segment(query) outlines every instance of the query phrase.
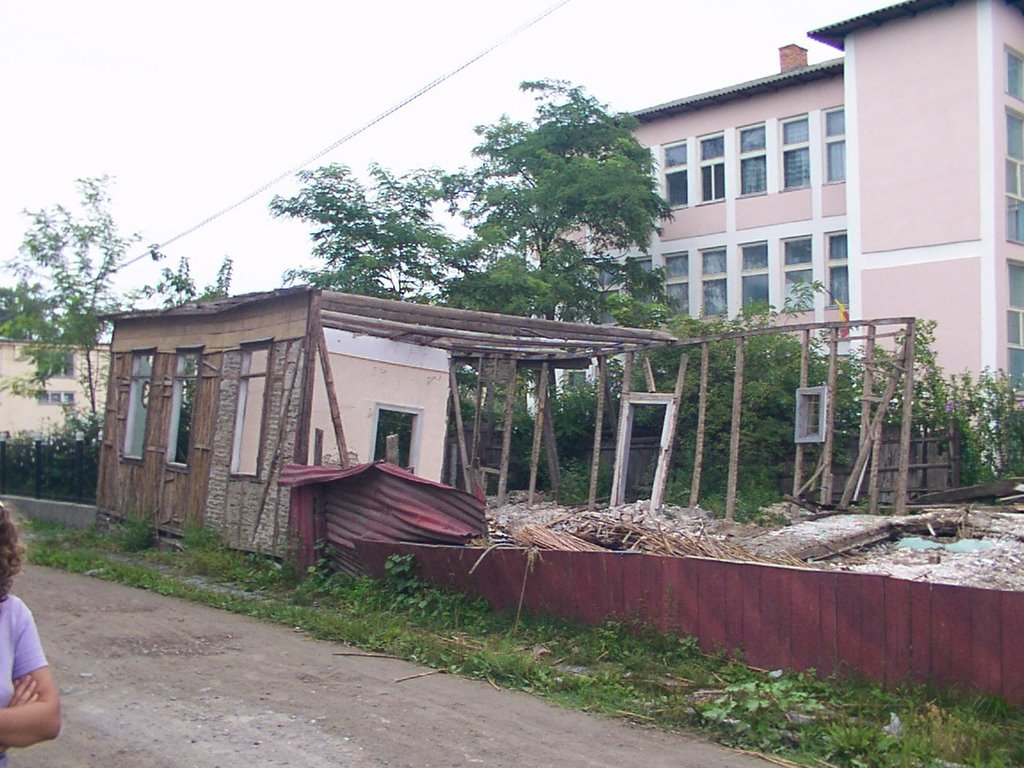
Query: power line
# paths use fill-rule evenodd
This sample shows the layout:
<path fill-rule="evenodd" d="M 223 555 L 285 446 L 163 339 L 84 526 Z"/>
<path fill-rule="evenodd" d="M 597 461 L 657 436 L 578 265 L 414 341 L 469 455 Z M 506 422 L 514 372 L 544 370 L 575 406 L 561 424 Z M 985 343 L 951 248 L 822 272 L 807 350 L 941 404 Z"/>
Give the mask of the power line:
<path fill-rule="evenodd" d="M 122 269 L 148 256 L 155 259 L 159 250 L 187 236 L 260 195 L 283 180 L 292 176 L 329 153 L 372 127 L 456 75 L 567 4 L 571 0 L 560 0 L 545 11 L 514 29 L 495 42 L 455 68 L 439 76 L 361 126 L 320 150 L 300 163 L 279 174 L 238 200 L 224 207 L 195 224 L 161 243 L 151 246 L 149 250 L 134 257 L 122 265 Z"/>

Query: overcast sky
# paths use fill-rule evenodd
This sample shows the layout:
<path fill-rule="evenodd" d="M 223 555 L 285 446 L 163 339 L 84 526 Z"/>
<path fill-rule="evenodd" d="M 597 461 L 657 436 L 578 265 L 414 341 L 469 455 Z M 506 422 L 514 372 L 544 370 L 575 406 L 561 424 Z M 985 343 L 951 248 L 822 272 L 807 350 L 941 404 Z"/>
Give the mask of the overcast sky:
<path fill-rule="evenodd" d="M 75 202 L 74 179 L 105 174 L 113 177 L 114 215 L 123 232 L 141 232 L 146 243 L 164 242 L 326 147 L 556 4 L 556 0 L 319 1 L 193 0 L 159 3 L 136 0 L 2 0 L 0 10 L 0 262 L 15 255 L 28 222 L 22 211 Z M 812 64 L 841 54 L 806 38 L 806 31 L 887 5 L 879 0 L 676 0 L 571 0 L 564 6 L 451 79 L 316 163 L 341 162 L 361 172 L 373 161 L 397 171 L 436 166 L 452 170 L 471 162 L 475 126 L 493 122 L 503 113 L 528 119 L 533 103 L 517 89 L 523 79 L 559 78 L 578 84 L 615 110 L 637 109 L 777 72 L 779 46 L 794 42 L 809 48 Z M 225 254 L 235 259 L 234 293 L 279 287 L 284 270 L 309 262 L 308 230 L 302 223 L 271 219 L 267 205 L 274 193 L 289 194 L 298 189 L 291 179 L 165 249 L 170 267 L 188 255 L 198 284 L 208 283 Z M 126 288 L 152 282 L 158 269 L 146 259 L 125 270 L 121 280 Z M 3 270 L 0 282 L 11 285 L 13 277 Z"/>

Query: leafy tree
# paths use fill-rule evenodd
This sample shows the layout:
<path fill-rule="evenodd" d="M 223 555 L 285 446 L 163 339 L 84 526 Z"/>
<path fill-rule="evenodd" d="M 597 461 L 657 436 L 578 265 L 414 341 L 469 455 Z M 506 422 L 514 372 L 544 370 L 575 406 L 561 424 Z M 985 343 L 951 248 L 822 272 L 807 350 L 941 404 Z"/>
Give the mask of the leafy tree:
<path fill-rule="evenodd" d="M 627 114 L 614 114 L 581 89 L 559 81 L 523 82 L 522 89 L 536 94 L 537 110 L 532 124 L 503 117 L 495 124 L 477 128 L 481 141 L 473 153 L 481 161 L 476 169 L 447 177 L 445 190 L 453 212 L 459 212 L 474 233 L 461 252 L 461 277 L 449 282 L 445 296 L 450 304 L 569 320 L 598 320 L 607 308 L 604 294 L 616 285 L 637 302 L 665 304 L 662 276 L 620 256 L 631 249 L 645 252 L 659 220 L 670 216 L 670 208 L 658 193 L 651 155 L 632 135 L 637 121 Z"/>
<path fill-rule="evenodd" d="M 312 224 L 313 255 L 323 263 L 319 268 L 290 270 L 285 280 L 308 282 L 316 287 L 387 298 L 423 301 L 436 298 L 447 273 L 454 242 L 434 216 L 434 208 L 441 195 L 438 171 L 418 171 L 399 177 L 375 163 L 369 168 L 370 184 L 365 187 L 346 166 L 334 164 L 298 174 L 306 186 L 292 198 L 275 197 L 269 205 L 274 216 L 293 216 Z"/>
<path fill-rule="evenodd" d="M 109 328 L 105 316 L 127 309 L 132 299 L 114 286 L 114 277 L 124 263 L 128 248 L 141 239 L 139 235 L 121 235 L 109 211 L 108 177 L 80 179 L 77 184 L 80 196 L 79 211 L 73 211 L 61 205 L 28 213 L 31 223 L 18 254 L 7 266 L 19 277 L 19 285 L 3 296 L 5 312 L 2 332 L 32 340 L 25 350 L 37 369 L 30 383 L 37 390 L 55 373 L 63 367 L 69 353 L 78 353 L 82 362 L 78 376 L 85 391 L 90 412 L 95 415 L 104 372 L 98 364 L 97 352 L 105 341 Z M 11 307 L 25 310 L 25 316 L 10 316 Z M 9 388 L 19 383 L 5 382 Z"/>
<path fill-rule="evenodd" d="M 213 283 L 200 290 L 192 277 L 189 260 L 185 257 L 180 258 L 176 271 L 165 266 L 161 271 L 161 279 L 154 285 L 142 289 L 142 295 L 148 298 L 160 296 L 164 307 L 170 308 L 192 301 L 205 301 L 228 296 L 233 272 L 233 260 L 226 256 L 222 262 Z"/>

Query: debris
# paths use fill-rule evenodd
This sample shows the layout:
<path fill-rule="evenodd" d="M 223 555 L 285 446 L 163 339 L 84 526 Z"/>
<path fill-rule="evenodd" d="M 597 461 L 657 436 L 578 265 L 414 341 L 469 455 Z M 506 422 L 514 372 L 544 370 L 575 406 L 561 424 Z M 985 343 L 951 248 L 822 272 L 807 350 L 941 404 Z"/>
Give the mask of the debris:
<path fill-rule="evenodd" d="M 438 668 L 425 672 L 411 675 L 395 679 L 392 683 L 399 683 L 414 679 L 430 676 L 447 672 L 446 668 Z"/>
<path fill-rule="evenodd" d="M 897 738 L 901 737 L 903 733 L 903 727 L 900 718 L 894 713 L 890 713 L 890 723 L 882 729 L 885 733 Z"/>

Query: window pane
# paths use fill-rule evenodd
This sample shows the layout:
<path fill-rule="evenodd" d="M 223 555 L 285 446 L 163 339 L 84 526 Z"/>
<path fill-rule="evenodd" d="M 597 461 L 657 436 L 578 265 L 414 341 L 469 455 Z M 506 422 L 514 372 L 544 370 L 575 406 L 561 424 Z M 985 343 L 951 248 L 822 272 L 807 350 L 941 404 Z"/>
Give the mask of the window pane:
<path fill-rule="evenodd" d="M 1013 264 L 1009 264 L 1009 302 L 1010 306 L 1018 308 L 1024 308 L 1024 266 Z"/>
<path fill-rule="evenodd" d="M 784 155 L 784 187 L 789 188 L 803 187 L 809 185 L 810 181 L 809 149 L 805 147 L 798 149 L 786 151 Z"/>
<path fill-rule="evenodd" d="M 740 132 L 740 152 L 745 152 L 761 150 L 765 149 L 766 144 L 765 131 L 765 127 L 763 125 L 745 129 Z"/>
<path fill-rule="evenodd" d="M 1008 199 L 1008 206 L 1007 238 L 1016 242 L 1024 242 L 1024 204 L 1017 200 L 1013 199 Z"/>
<path fill-rule="evenodd" d="M 714 191 L 712 170 L 712 166 L 705 166 L 701 168 L 702 174 L 702 200 L 709 201 L 714 199 Z"/>
<path fill-rule="evenodd" d="M 1009 349 L 1009 369 L 1010 375 L 1016 386 L 1020 386 L 1021 381 L 1024 380 L 1024 350 L 1018 349 Z"/>
<path fill-rule="evenodd" d="M 785 144 L 790 144 L 806 142 L 809 138 L 808 119 L 804 119 L 796 120 L 783 124 L 783 138 Z"/>
<path fill-rule="evenodd" d="M 826 136 L 840 136 L 845 134 L 845 115 L 844 110 L 837 110 L 826 113 Z"/>
<path fill-rule="evenodd" d="M 672 167 L 686 164 L 687 159 L 686 144 L 682 144 L 664 148 L 664 159 L 665 167 Z"/>
<path fill-rule="evenodd" d="M 742 277 L 742 292 L 743 296 L 742 301 L 745 307 L 755 303 L 762 303 L 767 304 L 769 299 L 769 276 L 766 274 L 746 276 Z"/>
<path fill-rule="evenodd" d="M 785 278 L 786 290 L 786 294 L 787 298 L 791 296 L 791 290 L 794 285 L 798 283 L 808 283 L 812 282 L 812 270 L 809 269 L 805 270 L 795 270 L 786 272 Z"/>
<path fill-rule="evenodd" d="M 846 234 L 837 234 L 829 237 L 828 241 L 829 245 L 829 257 L 830 261 L 845 261 L 848 257 L 848 242 Z"/>
<path fill-rule="evenodd" d="M 834 182 L 845 180 L 845 141 L 838 141 L 827 144 L 827 181 Z"/>
<path fill-rule="evenodd" d="M 759 243 L 761 244 L 744 245 L 742 248 L 742 269 L 746 271 L 760 269 L 766 269 L 768 264 L 768 252 L 767 243 Z"/>
<path fill-rule="evenodd" d="M 682 254 L 668 254 L 664 256 L 666 278 L 684 278 L 688 276 L 688 255 L 684 253 Z"/>
<path fill-rule="evenodd" d="M 1007 69 L 1008 81 L 1007 88 L 1007 92 L 1011 95 L 1017 98 L 1024 98 L 1024 62 L 1017 56 L 1008 52 Z"/>
<path fill-rule="evenodd" d="M 682 314 L 689 314 L 689 285 L 686 281 L 679 283 L 671 283 L 666 285 L 666 293 L 670 301 L 672 307 L 678 312 Z"/>
<path fill-rule="evenodd" d="M 705 316 L 724 315 L 727 311 L 727 287 L 725 278 L 718 280 L 708 280 L 703 283 L 703 311 Z"/>
<path fill-rule="evenodd" d="M 240 430 L 238 450 L 234 472 L 241 474 L 257 475 L 258 459 L 261 435 L 262 415 L 265 390 L 265 377 L 260 376 L 248 379 L 243 382 L 244 396 L 240 401 L 241 409 L 238 428 Z"/>
<path fill-rule="evenodd" d="M 1011 159 L 1007 159 L 1006 164 L 1006 191 L 1011 194 L 1020 196 L 1021 192 L 1019 186 L 1019 174 L 1018 170 L 1020 166 L 1018 162 Z"/>
<path fill-rule="evenodd" d="M 764 155 L 756 157 L 741 159 L 741 194 L 754 194 L 761 193 L 766 191 L 766 159 Z"/>
<path fill-rule="evenodd" d="M 1020 326 L 1021 314 L 1019 311 L 1009 310 L 1007 313 L 1007 327 L 1008 343 L 1017 345 L 1021 345 L 1021 335 Z"/>
<path fill-rule="evenodd" d="M 1018 160 L 1024 160 L 1024 119 L 1014 114 L 1007 114 L 1007 151 L 1009 156 Z"/>
<path fill-rule="evenodd" d="M 723 199 L 725 195 L 725 167 L 724 163 L 720 163 L 713 166 L 714 172 L 714 182 L 715 186 L 714 195 L 714 199 Z"/>
<path fill-rule="evenodd" d="M 831 296 L 831 303 L 840 302 L 844 305 L 849 306 L 848 270 L 846 266 L 837 266 L 830 269 L 829 289 Z"/>
<path fill-rule="evenodd" d="M 707 160 L 724 156 L 724 136 L 718 136 L 701 140 L 701 160 Z"/>
<path fill-rule="evenodd" d="M 702 260 L 703 272 L 705 275 L 714 274 L 721 274 L 727 272 L 726 251 L 724 250 L 707 251 L 702 254 Z"/>
<path fill-rule="evenodd" d="M 812 259 L 812 250 L 810 237 L 805 239 L 786 241 L 784 245 L 785 262 L 786 266 L 800 264 L 809 264 Z"/>
<path fill-rule="evenodd" d="M 666 174 L 667 200 L 670 205 L 684 205 L 688 204 L 688 199 L 687 180 L 688 176 L 687 171 L 683 170 L 672 173 Z"/>

